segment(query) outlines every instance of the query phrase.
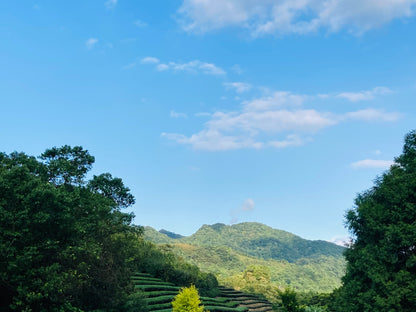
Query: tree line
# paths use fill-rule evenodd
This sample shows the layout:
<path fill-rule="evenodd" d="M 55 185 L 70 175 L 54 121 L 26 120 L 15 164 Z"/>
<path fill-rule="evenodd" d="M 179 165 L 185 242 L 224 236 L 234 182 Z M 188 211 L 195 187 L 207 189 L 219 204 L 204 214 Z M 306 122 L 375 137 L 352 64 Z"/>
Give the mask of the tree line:
<path fill-rule="evenodd" d="M 134 294 L 130 276 L 137 271 L 146 271 L 181 286 L 197 285 L 203 293 L 215 292 L 218 284 L 214 275 L 202 273 L 196 266 L 188 264 L 169 253 L 160 250 L 142 238 L 142 228 L 132 224 L 134 214 L 121 211 L 134 203 L 134 198 L 121 179 L 105 173 L 86 180 L 86 176 L 94 162 L 94 157 L 81 147 L 64 146 L 47 150 L 38 158 L 21 153 L 0 154 L 0 311 L 133 311 L 137 305 L 132 302 L 138 298 Z"/>
<path fill-rule="evenodd" d="M 64 146 L 47 150 L 38 158 L 21 153 L 0 154 L 0 311 L 133 311 L 140 307 L 140 297 L 134 294 L 130 276 L 137 271 L 146 272 L 181 286 L 195 285 L 202 294 L 213 295 L 218 291 L 218 283 L 214 275 L 203 273 L 196 267 L 142 239 L 143 228 L 132 225 L 134 215 L 121 210 L 134 204 L 134 197 L 120 179 L 106 173 L 85 179 L 94 162 L 94 157 L 81 147 Z M 337 311 L 342 312 L 393 311 L 416 312 L 416 131 L 411 131 L 406 135 L 402 154 L 395 159 L 395 163 L 376 180 L 373 187 L 357 196 L 354 207 L 346 213 L 346 223 L 353 237 L 350 245 L 345 254 L 347 262 L 346 273 L 342 280 L 342 286 L 329 295 L 314 295 L 302 299 L 307 303 L 315 302 L 316 306 L 302 307 L 302 300 L 291 290 L 277 290 L 284 311 Z M 253 267 L 243 273 L 247 290 L 256 291 L 256 280 L 267 284 L 270 280 L 266 271 Z"/>

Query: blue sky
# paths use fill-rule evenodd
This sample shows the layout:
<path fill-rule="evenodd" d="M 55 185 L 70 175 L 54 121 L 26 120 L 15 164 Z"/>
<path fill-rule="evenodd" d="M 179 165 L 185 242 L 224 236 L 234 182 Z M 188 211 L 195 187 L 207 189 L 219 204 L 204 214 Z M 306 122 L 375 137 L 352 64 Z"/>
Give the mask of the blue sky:
<path fill-rule="evenodd" d="M 115 0 L 67 1 L 1 1 L 0 6 L 0 102 L 1 108 L 0 145 L 3 152 L 23 151 L 36 156 L 51 146 L 81 145 L 97 158 L 92 174 L 108 172 L 123 179 L 137 199 L 133 210 L 138 224 L 167 229 L 188 236 L 204 224 L 254 221 L 292 232 L 308 239 L 331 239 L 348 235 L 343 223 L 345 211 L 352 208 L 355 196 L 371 186 L 375 178 L 383 172 L 401 152 L 404 134 L 416 127 L 414 100 L 416 96 L 416 0 L 410 0 L 298 0 L 155 0 L 149 1 Z"/>

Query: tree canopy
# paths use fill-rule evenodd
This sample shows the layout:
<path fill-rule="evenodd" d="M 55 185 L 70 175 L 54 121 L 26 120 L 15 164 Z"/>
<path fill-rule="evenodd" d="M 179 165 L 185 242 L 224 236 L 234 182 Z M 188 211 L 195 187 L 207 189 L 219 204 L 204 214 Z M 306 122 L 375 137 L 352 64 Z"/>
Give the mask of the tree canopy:
<path fill-rule="evenodd" d="M 416 131 L 412 131 L 406 135 L 402 154 L 395 159 L 395 163 L 391 168 L 375 181 L 375 186 L 356 197 L 354 209 L 347 212 L 346 219 L 347 225 L 353 236 L 351 247 L 346 252 L 347 268 L 342 287 L 337 292 L 337 299 L 334 304 L 338 311 L 410 311 L 416 311 Z"/>
<path fill-rule="evenodd" d="M 0 311 L 137 311 L 146 309 L 140 294 L 134 293 L 131 275 L 137 271 L 147 272 L 179 286 L 197 285 L 203 293 L 216 295 L 218 288 L 218 283 L 214 275 L 203 273 L 195 266 L 187 263 L 167 251 L 160 250 L 153 244 L 144 240 L 142 236 L 142 228 L 132 224 L 134 214 L 121 211 L 134 203 L 134 198 L 121 179 L 114 177 L 109 173 L 104 173 L 87 180 L 86 177 L 94 162 L 94 157 L 81 147 L 64 146 L 47 150 L 38 158 L 21 153 L 0 154 Z"/>
<path fill-rule="evenodd" d="M 88 152 L 80 147 L 62 146 L 64 147 L 48 149 L 37 159 L 22 153 L 0 154 L 0 284 L 2 295 L 2 306 L 8 306 L 15 311 L 54 311 L 89 310 L 101 308 L 120 308 L 127 296 L 133 264 L 129 259 L 134 259 L 135 248 L 142 229 L 130 225 L 134 215 L 120 212 L 120 208 L 126 207 L 134 203 L 134 199 L 121 180 L 106 174 L 94 178 L 89 182 L 85 180 L 86 173 L 91 169 L 94 159 Z"/>

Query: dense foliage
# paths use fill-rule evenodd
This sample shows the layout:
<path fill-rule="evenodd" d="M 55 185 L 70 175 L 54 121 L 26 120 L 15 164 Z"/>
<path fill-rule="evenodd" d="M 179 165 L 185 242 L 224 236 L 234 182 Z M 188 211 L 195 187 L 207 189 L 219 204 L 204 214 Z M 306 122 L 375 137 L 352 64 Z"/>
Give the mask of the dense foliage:
<path fill-rule="evenodd" d="M 202 295 L 215 297 L 218 292 L 218 282 L 214 274 L 201 272 L 198 267 L 187 262 L 182 258 L 174 255 L 169 248 L 159 247 L 148 241 L 144 240 L 139 241 L 140 246 L 138 256 L 138 270 L 142 272 L 146 272 L 165 281 L 173 283 L 180 286 L 188 286 L 195 285 Z"/>
<path fill-rule="evenodd" d="M 385 173 L 375 181 L 375 186 L 357 197 L 355 203 L 357 207 L 347 213 L 346 219 L 348 226 L 354 237 L 352 245 L 346 252 L 346 258 L 348 262 L 346 274 L 343 280 L 343 286 L 336 292 L 337 298 L 333 307 L 338 311 L 348 312 L 363 311 L 416 311 L 416 132 L 412 131 L 406 137 L 402 155 L 395 159 L 395 164 Z"/>
<path fill-rule="evenodd" d="M 94 162 L 94 157 L 80 147 L 64 146 L 50 149 L 37 158 L 20 153 L 0 154 L 0 310 L 29 311 L 90 311 L 99 309 L 106 311 L 127 311 L 140 309 L 140 294 L 134 294 L 130 276 L 138 270 L 153 271 L 178 285 L 185 286 L 193 283 L 214 291 L 218 285 L 214 276 L 201 273 L 197 267 L 187 264 L 168 253 L 159 250 L 152 244 L 141 239 L 142 229 L 132 225 L 133 214 L 125 213 L 120 210 L 134 203 L 134 199 L 121 179 L 112 177 L 109 173 L 94 176 L 88 181 L 86 175 Z"/>
<path fill-rule="evenodd" d="M 172 235 L 169 237 L 146 228 L 145 235 L 147 238 L 157 243 L 183 243 L 200 246 L 214 247 L 221 246 L 227 246 L 240 253 L 257 258 L 264 259 L 285 260 L 289 262 L 295 262 L 300 259 L 309 258 L 316 258 L 321 256 L 342 257 L 344 248 L 325 241 L 310 241 L 285 231 L 274 229 L 261 223 L 249 222 L 229 226 L 221 223 L 210 225 L 204 225 L 195 233 L 188 237 L 182 237 L 178 239 L 171 239 Z"/>
<path fill-rule="evenodd" d="M 95 176 L 89 181 L 85 181 L 85 176 L 94 161 L 94 157 L 80 147 L 51 148 L 41 155 L 40 160 L 21 153 L 0 154 L 0 249 L 1 253 L 0 278 L 2 290 L 8 294 L 3 300 L 14 310 L 23 311 L 43 311 L 109 308 L 119 308 L 127 299 L 129 280 L 133 267 L 132 261 L 137 240 L 141 233 L 141 229 L 130 225 L 133 215 L 121 212 L 120 209 L 133 203 L 134 199 L 120 179 L 113 178 L 110 174 Z"/>
<path fill-rule="evenodd" d="M 270 285 L 265 285 L 263 280 L 258 280 L 251 282 L 251 288 L 256 284 L 256 291 L 263 289 L 269 286 L 278 287 L 283 287 L 290 286 L 298 291 L 305 292 L 330 292 L 341 285 L 341 278 L 345 273 L 345 261 L 341 253 L 336 256 L 329 256 L 316 254 L 310 258 L 303 258 L 299 259 L 294 262 L 289 262 L 284 260 L 264 259 L 248 255 L 227 246 L 212 246 L 200 245 L 194 240 L 194 245 L 181 243 L 184 239 L 171 239 L 165 235 L 158 232 L 150 227 L 145 227 L 144 236 L 156 242 L 172 242 L 164 246 L 183 258 L 188 262 L 197 265 L 202 271 L 214 273 L 222 284 L 238 289 L 246 289 L 246 277 L 243 271 L 248 270 L 250 266 L 261 267 L 269 267 Z M 252 231 L 246 231 L 246 235 L 254 239 L 257 234 L 266 233 L 271 229 L 260 224 L 252 223 L 250 225 Z M 234 240 L 236 235 L 228 235 L 224 240 L 228 237 L 230 240 Z M 207 234 L 206 239 L 208 240 L 212 237 Z M 336 250 L 344 248 L 335 246 Z M 214 233 L 213 240 L 218 236 Z M 292 234 L 288 234 L 289 239 Z M 272 300 L 270 296 L 268 298 Z"/>

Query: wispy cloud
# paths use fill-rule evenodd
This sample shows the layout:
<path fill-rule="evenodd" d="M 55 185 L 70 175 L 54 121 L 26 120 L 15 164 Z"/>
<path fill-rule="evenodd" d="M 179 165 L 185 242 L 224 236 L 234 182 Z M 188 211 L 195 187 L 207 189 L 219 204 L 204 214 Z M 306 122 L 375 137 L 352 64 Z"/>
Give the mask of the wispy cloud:
<path fill-rule="evenodd" d="M 347 113 L 344 116 L 345 119 L 364 121 L 375 121 L 394 122 L 399 120 L 401 116 L 401 114 L 397 112 L 386 112 L 383 110 L 379 109 L 367 108 L 369 109 L 365 109 Z"/>
<path fill-rule="evenodd" d="M 346 236 L 338 236 L 334 237 L 327 242 L 330 242 L 340 246 L 347 247 L 348 247 L 349 244 L 351 240 L 351 238 Z"/>
<path fill-rule="evenodd" d="M 276 91 L 265 97 L 261 97 L 242 102 L 239 110 L 227 112 L 223 111 L 217 111 L 209 115 L 209 119 L 203 124 L 203 129 L 189 136 L 177 133 L 162 133 L 163 137 L 175 141 L 180 144 L 188 145 L 197 150 L 216 151 L 234 150 L 241 149 L 284 148 L 300 146 L 311 140 L 312 136 L 325 129 L 339 124 L 353 121 L 366 122 L 396 122 L 401 117 L 399 113 L 370 108 L 342 113 L 337 113 L 304 107 L 310 99 L 315 101 L 320 97 L 292 93 L 287 91 Z"/>
<path fill-rule="evenodd" d="M 170 117 L 175 118 L 186 118 L 188 117 L 187 114 L 183 113 L 179 113 L 172 110 L 170 112 Z"/>
<path fill-rule="evenodd" d="M 246 213 L 255 209 L 255 204 L 253 200 L 254 199 L 249 198 L 247 199 L 246 199 L 240 207 L 232 210 L 231 211 L 230 213 L 232 218 L 231 220 L 231 224 L 233 224 L 239 221 L 242 214 Z"/>
<path fill-rule="evenodd" d="M 250 198 L 246 200 L 245 200 L 241 208 L 242 211 L 250 211 L 254 210 L 255 206 L 254 201 Z"/>
<path fill-rule="evenodd" d="M 352 102 L 362 101 L 367 100 L 372 100 L 377 95 L 382 95 L 389 94 L 393 92 L 392 90 L 386 87 L 376 87 L 371 90 L 356 92 L 343 92 L 336 95 L 336 97 L 346 99 Z"/>
<path fill-rule="evenodd" d="M 269 0 L 244 1 L 240 0 L 224 0 L 220 1 L 212 0 L 184 0 L 179 10 L 183 17 L 182 24 L 185 31 L 204 32 L 231 26 L 238 26 L 246 29 L 254 36 L 265 34 L 305 34 L 315 32 L 322 29 L 331 32 L 336 32 L 344 30 L 357 34 L 361 34 L 372 29 L 377 28 L 396 19 L 412 17 L 415 12 L 415 6 L 416 0 L 345 0 L 329 1 L 307 0 L 296 1 L 290 0 L 273 1 Z"/>
<path fill-rule="evenodd" d="M 145 57 L 141 59 L 141 63 L 146 64 L 156 64 L 160 62 L 161 61 L 157 58 L 153 57 Z"/>
<path fill-rule="evenodd" d="M 96 38 L 88 38 L 90 39 L 86 40 L 85 44 L 86 48 L 90 50 L 90 49 L 94 48 L 94 47 L 98 42 L 99 40 Z"/>
<path fill-rule="evenodd" d="M 306 95 L 300 95 L 294 94 L 290 92 L 284 91 L 277 91 L 268 96 L 258 98 L 245 102 L 244 108 L 248 111 L 267 111 L 272 110 L 278 108 L 287 107 L 300 106 L 303 104 L 307 97 Z"/>
<path fill-rule="evenodd" d="M 139 19 L 136 19 L 133 23 L 136 27 L 141 28 L 146 27 L 148 24 L 145 22 Z"/>
<path fill-rule="evenodd" d="M 231 68 L 231 70 L 235 73 L 240 75 L 244 72 L 240 65 L 236 64 L 234 64 Z"/>
<path fill-rule="evenodd" d="M 170 61 L 165 63 L 154 57 L 146 57 L 141 60 L 141 63 L 146 64 L 151 64 L 155 65 L 155 69 L 159 71 L 169 71 L 182 72 L 199 73 L 211 75 L 224 75 L 227 73 L 223 69 L 212 63 L 209 63 L 198 60 L 195 60 L 187 62 L 176 62 Z"/>
<path fill-rule="evenodd" d="M 252 87 L 252 85 L 248 83 L 240 82 L 227 82 L 222 84 L 228 89 L 231 89 L 238 93 L 241 93 L 249 91 Z"/>
<path fill-rule="evenodd" d="M 352 162 L 351 167 L 355 169 L 376 168 L 383 168 L 387 169 L 388 168 L 395 163 L 393 162 L 395 161 L 383 160 L 365 159 L 353 163 Z"/>
<path fill-rule="evenodd" d="M 114 9 L 116 7 L 118 0 L 107 0 L 104 4 L 107 9 Z"/>

